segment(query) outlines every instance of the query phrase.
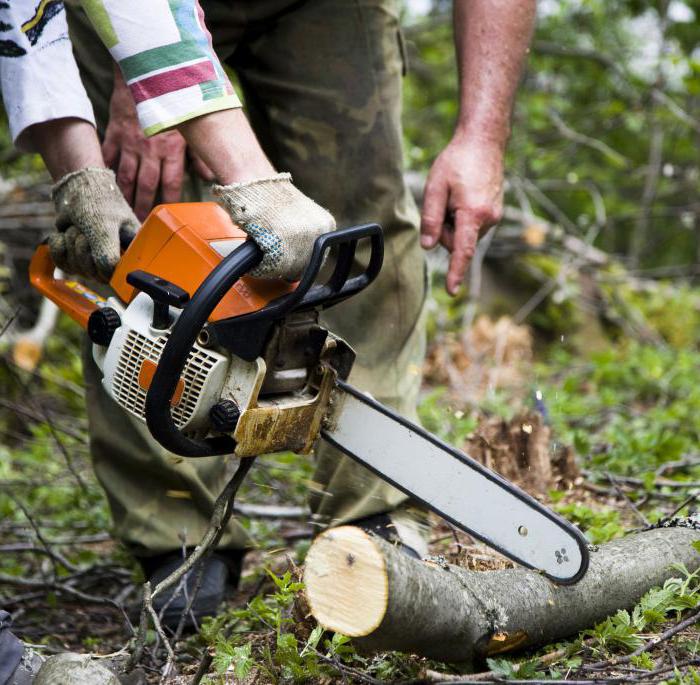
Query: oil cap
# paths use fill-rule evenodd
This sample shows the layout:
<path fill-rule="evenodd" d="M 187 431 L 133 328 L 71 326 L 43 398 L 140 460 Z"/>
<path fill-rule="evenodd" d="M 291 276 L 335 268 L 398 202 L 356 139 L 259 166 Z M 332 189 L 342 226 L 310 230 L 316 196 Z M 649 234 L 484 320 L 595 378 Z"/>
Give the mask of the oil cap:
<path fill-rule="evenodd" d="M 232 433 L 235 429 L 241 413 L 237 404 L 233 400 L 226 399 L 220 401 L 212 407 L 209 413 L 209 417 L 211 422 L 212 428 L 216 431 L 224 433 Z"/>
<path fill-rule="evenodd" d="M 89 339 L 95 344 L 107 347 L 110 343 L 116 330 L 121 326 L 121 320 L 117 311 L 111 307 L 103 307 L 94 311 L 90 316 L 88 320 L 87 331 Z"/>

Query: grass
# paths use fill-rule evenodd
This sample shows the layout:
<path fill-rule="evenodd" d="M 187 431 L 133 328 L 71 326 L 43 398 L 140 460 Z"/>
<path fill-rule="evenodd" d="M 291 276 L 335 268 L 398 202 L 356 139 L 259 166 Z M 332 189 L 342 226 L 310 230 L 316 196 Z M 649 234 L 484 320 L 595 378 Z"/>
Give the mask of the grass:
<path fill-rule="evenodd" d="M 662 334 L 668 338 L 664 344 L 645 344 L 620 336 L 603 351 L 585 357 L 559 344 L 549 344 L 523 372 L 523 387 L 515 394 L 499 389 L 475 403 L 457 399 L 448 387 L 426 387 L 420 406 L 423 425 L 456 445 L 464 445 L 485 415 L 511 416 L 521 410 L 541 412 L 551 425 L 555 442 L 573 446 L 587 478 L 570 491 L 550 492 L 551 506 L 581 527 L 593 544 L 605 543 L 638 524 L 629 503 L 618 496 L 610 478 L 618 484 L 649 520 L 655 521 L 681 504 L 692 490 L 682 484 L 700 481 L 700 351 L 688 343 L 694 332 L 663 333 L 669 319 L 664 313 Z M 7 350 L 0 361 L 4 405 L 0 411 L 0 541 L 16 550 L 0 556 L 0 572 L 19 579 L 71 579 L 76 572 L 85 574 L 80 589 L 94 596 L 124 596 L 127 603 L 137 604 L 139 573 L 122 549 L 102 534 L 110 528 L 107 507 L 89 466 L 76 329 L 63 320 L 37 373 L 29 374 L 12 366 Z M 459 668 L 402 654 L 359 655 L 346 637 L 324 633 L 305 612 L 299 573 L 311 532 L 303 521 L 251 520 L 245 522 L 258 546 L 247 560 L 242 587 L 223 613 L 179 645 L 181 672 L 192 674 L 205 649 L 215 654 L 208 683 L 238 682 L 273 683 L 304 682 L 401 682 L 418 679 L 427 671 L 453 673 Z M 700 603 L 698 575 L 679 568 L 676 578 L 649 592 L 631 612 L 622 611 L 571 640 L 548 647 L 533 655 L 497 658 L 485 664 L 494 678 L 547 680 L 573 677 L 585 664 L 628 654 Z M 121 648 L 130 636 L 121 617 L 52 590 L 32 593 L 19 586 L 0 588 L 0 604 L 18 613 L 17 630 L 26 640 L 55 649 L 106 652 Z M 241 496 L 246 502 L 303 504 L 314 467 L 309 459 L 287 454 L 260 461 Z M 691 627 L 667 644 L 678 663 L 692 662 L 698 650 L 699 633 Z M 628 664 L 635 674 L 655 669 L 666 657 L 661 648 L 642 653 Z M 664 674 L 667 683 L 700 682 L 692 664 Z M 452 553 L 456 541 L 436 523 L 433 551 Z M 160 658 L 153 635 L 149 664 L 157 666 Z M 679 295 L 685 304 L 695 293 L 684 289 Z M 45 547 L 60 553 L 58 560 L 45 553 Z"/>

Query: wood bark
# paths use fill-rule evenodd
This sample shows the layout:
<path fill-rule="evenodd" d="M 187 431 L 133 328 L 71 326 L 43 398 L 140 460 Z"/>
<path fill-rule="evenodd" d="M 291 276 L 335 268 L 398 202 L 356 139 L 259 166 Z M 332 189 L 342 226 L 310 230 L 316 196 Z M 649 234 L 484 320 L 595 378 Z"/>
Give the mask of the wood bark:
<path fill-rule="evenodd" d="M 434 560 L 419 561 L 404 554 L 400 549 L 357 528 L 347 526 L 329 530 L 316 539 L 307 556 L 304 577 L 310 612 L 323 627 L 353 637 L 357 648 L 368 652 L 392 650 L 412 653 L 444 661 L 471 661 L 518 649 L 548 644 L 591 627 L 619 609 L 630 609 L 646 591 L 680 574 L 671 564 L 682 563 L 690 572 L 700 567 L 700 556 L 690 544 L 700 539 L 700 531 L 684 527 L 660 528 L 628 536 L 591 550 L 591 564 L 585 577 L 576 585 L 558 586 L 538 573 L 520 568 L 485 572 L 471 571 Z"/>

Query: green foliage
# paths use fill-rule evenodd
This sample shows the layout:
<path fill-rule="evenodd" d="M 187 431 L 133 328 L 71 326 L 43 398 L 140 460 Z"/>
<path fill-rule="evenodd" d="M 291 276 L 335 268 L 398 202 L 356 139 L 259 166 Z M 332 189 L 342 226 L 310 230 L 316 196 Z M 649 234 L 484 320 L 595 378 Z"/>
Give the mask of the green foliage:
<path fill-rule="evenodd" d="M 551 363 L 537 368 L 541 381 L 536 387 L 542 391 L 558 439 L 565 443 L 573 444 L 587 466 L 604 477 L 607 471 L 621 475 L 653 480 L 655 471 L 658 467 L 693 451 L 700 437 L 700 353 L 693 350 L 679 349 L 625 342 L 591 356 L 590 362 L 582 363 L 566 351 L 555 351 Z M 694 479 L 698 474 L 693 468 L 677 478 Z"/>
<path fill-rule="evenodd" d="M 696 607 L 700 601 L 700 581 L 697 571 L 691 574 L 682 567 L 677 567 L 681 576 L 667 580 L 662 588 L 654 588 L 645 594 L 631 612 L 621 610 L 582 635 L 596 639 L 596 649 L 606 652 L 619 650 L 630 652 L 644 644 L 648 638 L 644 634 L 670 618 L 678 619 L 682 611 Z M 649 668 L 654 664 L 643 658 L 639 660 L 640 667 Z"/>
<path fill-rule="evenodd" d="M 578 306 L 580 292 L 577 273 L 570 272 L 562 278 L 562 260 L 546 254 L 527 254 L 513 260 L 513 270 L 509 273 L 513 286 L 534 293 L 544 281 L 556 280 L 557 285 L 552 291 L 532 313 L 528 321 L 537 331 L 547 334 L 571 333 L 580 325 Z"/>
<path fill-rule="evenodd" d="M 292 614 L 294 605 L 303 588 L 303 584 L 295 580 L 289 570 L 280 577 L 268 570 L 267 574 L 275 589 L 271 594 L 255 596 L 245 607 L 233 610 L 207 622 L 202 630 L 202 637 L 215 648 L 214 666 L 219 674 L 233 673 L 236 678 L 244 679 L 254 668 L 265 674 L 265 682 L 304 682 L 310 679 L 338 674 L 333 664 L 359 660 L 349 638 L 337 633 L 324 638 L 324 630 L 316 625 L 305 639 L 301 639 L 295 631 L 296 623 Z"/>
<path fill-rule="evenodd" d="M 477 419 L 475 415 L 458 409 L 454 409 L 445 398 L 445 389 L 439 388 L 430 392 L 421 399 L 418 407 L 418 411 L 421 423 L 426 429 L 450 443 L 457 445 L 464 444 L 465 440 L 471 435 L 477 426 Z"/>
<path fill-rule="evenodd" d="M 109 529 L 110 521 L 104 496 L 93 477 L 89 463 L 84 418 L 84 395 L 76 328 L 61 319 L 58 329 L 47 345 L 45 362 L 39 374 L 31 375 L 12 366 L 0 356 L 0 386 L 3 390 L 2 399 L 9 404 L 0 414 L 0 517 L 7 526 L 12 522 L 30 531 L 29 536 L 35 536 L 34 525 L 49 539 L 62 536 L 56 531 L 78 530 L 84 535 L 101 533 Z M 0 555 L 0 572 L 16 575 L 28 575 L 37 561 L 29 556 Z M 89 566 L 101 558 L 87 547 L 61 550 L 72 563 Z M 68 570 L 59 565 L 58 574 L 66 574 Z M 29 415 L 21 414 L 22 409 L 29 410 Z M 13 411 L 15 404 L 20 411 Z"/>
<path fill-rule="evenodd" d="M 696 668 L 692 667 L 683 673 L 679 669 L 675 668 L 673 677 L 663 680 L 664 685 L 700 685 L 700 671 Z"/>
<path fill-rule="evenodd" d="M 626 531 L 621 522 L 619 511 L 609 508 L 594 510 L 585 505 L 577 503 L 555 505 L 555 510 L 569 520 L 579 526 L 593 544 L 602 544 L 622 535 Z"/>
<path fill-rule="evenodd" d="M 611 301 L 622 302 L 633 315 L 659 334 L 668 343 L 674 348 L 697 348 L 700 337 L 700 292 L 695 288 L 681 282 L 654 283 L 654 287 L 636 287 L 626 279 L 615 279 L 608 283 L 603 282 L 601 288 Z"/>
<path fill-rule="evenodd" d="M 509 680 L 513 679 L 524 680 L 534 679 L 541 680 L 546 677 L 546 673 L 542 670 L 537 659 L 514 662 L 505 658 L 495 659 L 491 658 L 486 660 L 489 669 L 493 671 L 496 675 L 505 680 Z"/>

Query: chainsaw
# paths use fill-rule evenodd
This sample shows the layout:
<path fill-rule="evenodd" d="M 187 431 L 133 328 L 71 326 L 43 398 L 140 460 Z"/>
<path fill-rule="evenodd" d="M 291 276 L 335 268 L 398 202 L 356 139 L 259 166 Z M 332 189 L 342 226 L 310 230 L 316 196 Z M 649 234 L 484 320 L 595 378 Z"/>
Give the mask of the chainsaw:
<path fill-rule="evenodd" d="M 105 390 L 122 409 L 146 424 L 154 439 L 169 451 L 185 457 L 232 455 L 243 458 L 287 450 L 307 455 L 320 437 L 451 523 L 515 561 L 563 584 L 577 582 L 588 567 L 588 545 L 579 530 L 511 483 L 347 383 L 355 355 L 350 345 L 320 324 L 319 313 L 366 289 L 379 274 L 383 259 L 382 229 L 375 224 L 351 227 L 323 235 L 316 239 L 310 261 L 298 282 L 254 278 L 248 274 L 262 259 L 262 250 L 215 203 L 178 203 L 156 207 L 123 253 L 110 282 L 113 295 L 105 299 L 77 281 L 58 277 L 46 244 L 38 246 L 29 268 L 32 285 L 87 330 Z M 358 260 L 358 245 L 365 258 Z"/>

